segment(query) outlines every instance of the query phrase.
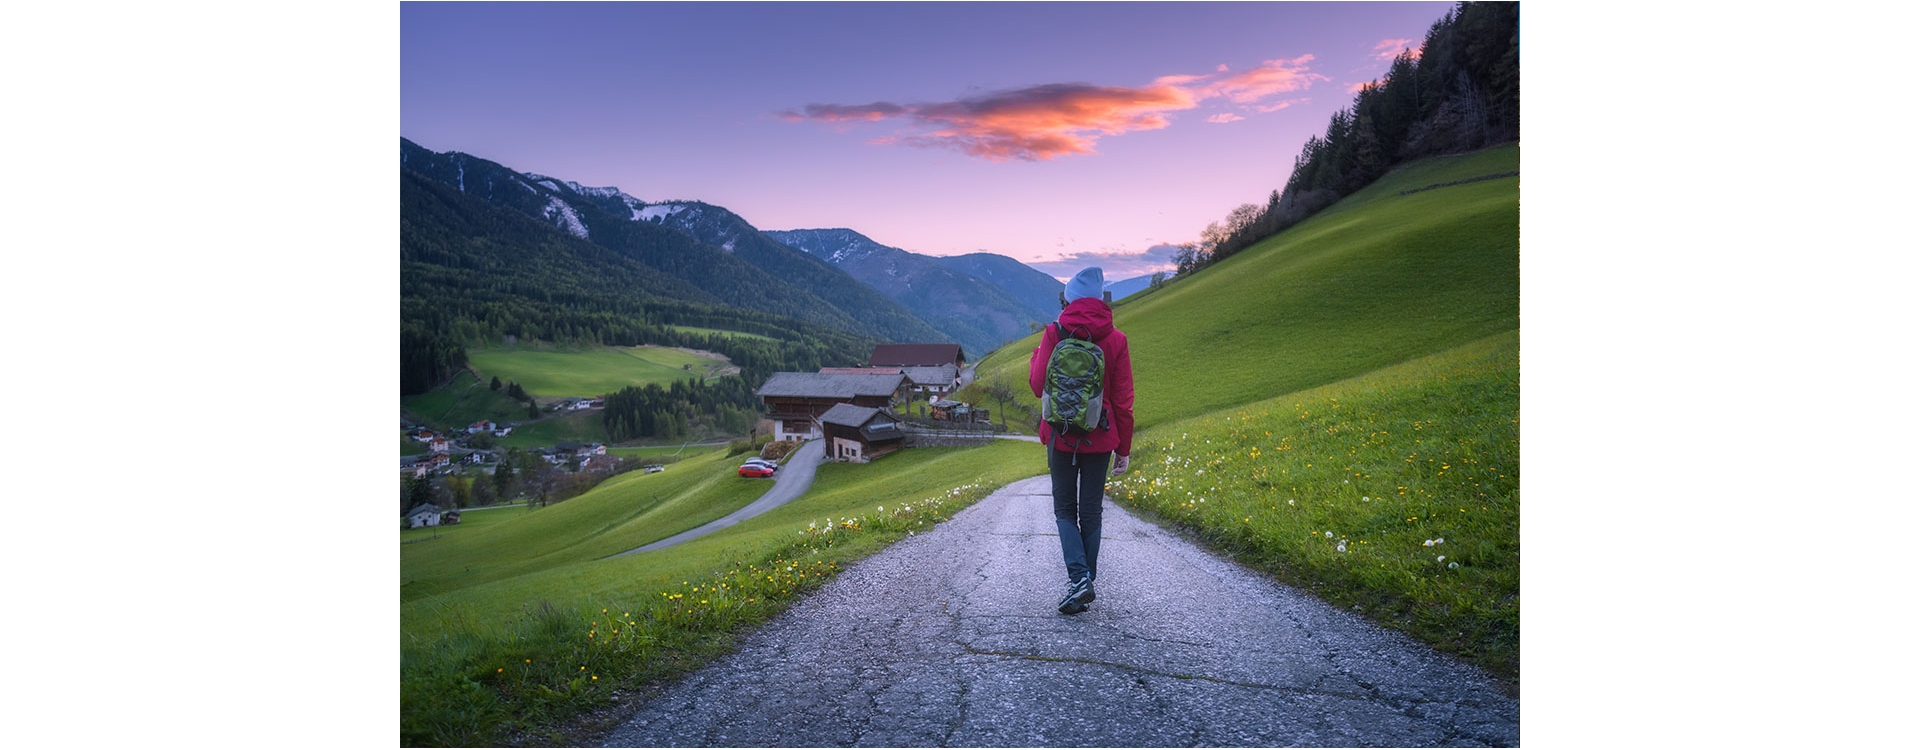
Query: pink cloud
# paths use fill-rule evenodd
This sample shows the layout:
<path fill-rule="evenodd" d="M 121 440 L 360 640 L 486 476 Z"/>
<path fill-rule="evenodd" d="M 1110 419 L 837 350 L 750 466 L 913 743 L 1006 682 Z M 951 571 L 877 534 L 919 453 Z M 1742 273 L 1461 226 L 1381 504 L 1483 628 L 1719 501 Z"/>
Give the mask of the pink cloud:
<path fill-rule="evenodd" d="M 1409 39 L 1384 39 L 1377 43 L 1374 48 L 1376 58 L 1385 61 L 1390 61 L 1399 55 L 1402 50 L 1410 50 L 1413 56 L 1417 61 L 1419 54 L 1418 48 L 1413 46 L 1415 40 Z"/>
<path fill-rule="evenodd" d="M 1018 160 L 1039 161 L 1066 155 L 1094 153 L 1099 137 L 1170 127 L 1170 114 L 1196 108 L 1202 101 L 1219 98 L 1270 113 L 1300 99 L 1262 105 L 1258 103 L 1277 94 L 1304 90 L 1318 81 L 1331 80 L 1307 69 L 1314 56 L 1304 55 L 1293 59 L 1269 60 L 1248 71 L 1233 73 L 1223 65 L 1213 75 L 1163 75 L 1142 88 L 1099 86 L 1082 83 L 1046 84 L 951 101 L 926 104 L 873 103 L 860 105 L 813 104 L 777 115 L 783 120 L 846 123 L 901 121 L 904 130 L 868 141 L 875 144 L 946 148 L 994 161 Z M 1245 118 L 1237 114 L 1220 113 L 1205 118 L 1210 123 L 1227 123 Z"/>
<path fill-rule="evenodd" d="M 1327 77 L 1308 71 L 1308 64 L 1314 59 L 1314 55 L 1304 55 L 1290 60 L 1270 60 L 1251 70 L 1227 76 L 1206 86 L 1203 93 L 1207 96 L 1223 96 L 1236 103 L 1249 103 L 1280 93 L 1303 90 L 1316 81 L 1330 81 Z"/>

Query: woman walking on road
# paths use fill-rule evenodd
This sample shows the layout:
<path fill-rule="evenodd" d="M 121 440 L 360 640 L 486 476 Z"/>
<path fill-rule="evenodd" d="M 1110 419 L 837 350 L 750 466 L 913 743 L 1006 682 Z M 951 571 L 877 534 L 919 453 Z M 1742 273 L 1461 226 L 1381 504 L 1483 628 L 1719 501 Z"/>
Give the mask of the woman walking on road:
<path fill-rule="evenodd" d="M 1113 325 L 1112 310 L 1103 297 L 1103 271 L 1092 266 L 1077 273 L 1066 285 L 1065 304 L 1058 320 L 1043 331 L 1042 339 L 1031 358 L 1029 380 L 1033 393 L 1047 403 L 1050 377 L 1056 394 L 1063 390 L 1061 367 L 1049 368 L 1063 337 L 1088 341 L 1098 349 L 1095 367 L 1101 370 L 1099 408 L 1087 410 L 1098 415 L 1097 425 L 1085 431 L 1058 428 L 1044 419 L 1038 428 L 1041 442 L 1047 445 L 1054 509 L 1069 586 L 1057 609 L 1065 615 L 1083 612 L 1095 597 L 1102 503 L 1110 459 L 1115 477 L 1127 471 L 1133 436 L 1134 385 L 1126 336 Z"/>

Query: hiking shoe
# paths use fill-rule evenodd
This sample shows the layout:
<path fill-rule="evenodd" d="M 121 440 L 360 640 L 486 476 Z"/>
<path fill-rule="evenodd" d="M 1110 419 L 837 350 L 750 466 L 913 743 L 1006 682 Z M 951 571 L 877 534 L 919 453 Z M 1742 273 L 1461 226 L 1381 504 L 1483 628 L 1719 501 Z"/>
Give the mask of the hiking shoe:
<path fill-rule="evenodd" d="M 1071 584 L 1065 596 L 1058 607 L 1063 614 L 1076 614 L 1087 609 L 1086 604 L 1094 599 L 1091 577 L 1082 577 Z"/>

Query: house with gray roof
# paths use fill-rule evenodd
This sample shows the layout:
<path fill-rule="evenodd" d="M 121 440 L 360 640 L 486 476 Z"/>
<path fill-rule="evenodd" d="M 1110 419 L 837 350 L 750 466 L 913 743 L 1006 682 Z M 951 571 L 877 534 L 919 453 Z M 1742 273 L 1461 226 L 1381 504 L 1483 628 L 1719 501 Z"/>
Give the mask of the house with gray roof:
<path fill-rule="evenodd" d="M 769 418 L 775 422 L 776 440 L 817 438 L 823 436 L 818 419 L 834 407 L 843 404 L 871 408 L 890 408 L 904 397 L 907 379 L 902 373 L 820 373 L 776 372 L 756 392 L 767 408 Z"/>
<path fill-rule="evenodd" d="M 937 366 L 919 366 L 902 368 L 902 372 L 907 376 L 911 389 L 916 393 L 927 394 L 937 398 L 945 396 L 957 388 L 959 383 L 959 369 L 950 363 Z"/>
<path fill-rule="evenodd" d="M 828 442 L 826 447 L 827 455 L 832 460 L 863 463 L 904 447 L 906 434 L 898 417 L 883 409 L 857 406 L 850 404 L 838 404 L 819 417 L 823 435 Z"/>

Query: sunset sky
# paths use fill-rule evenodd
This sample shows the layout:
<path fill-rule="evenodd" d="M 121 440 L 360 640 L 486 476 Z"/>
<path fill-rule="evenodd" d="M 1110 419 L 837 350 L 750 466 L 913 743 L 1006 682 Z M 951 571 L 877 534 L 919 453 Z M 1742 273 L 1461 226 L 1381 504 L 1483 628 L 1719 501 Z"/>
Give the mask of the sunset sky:
<path fill-rule="evenodd" d="M 1281 187 L 1306 138 L 1324 133 L 1330 114 L 1350 104 L 1356 87 L 1379 77 L 1400 49 L 1417 50 L 1425 33 L 1453 4 L 1435 3 L 774 3 L 401 4 L 400 13 L 400 134 L 433 151 L 462 151 L 519 169 L 599 187 L 614 186 L 646 202 L 689 198 L 728 207 L 762 230 L 850 227 L 884 244 L 934 256 L 986 251 L 1012 256 L 1061 278 L 1092 262 L 1107 266 L 1110 281 L 1167 269 L 1174 244 L 1196 240 L 1206 224 Z"/>

